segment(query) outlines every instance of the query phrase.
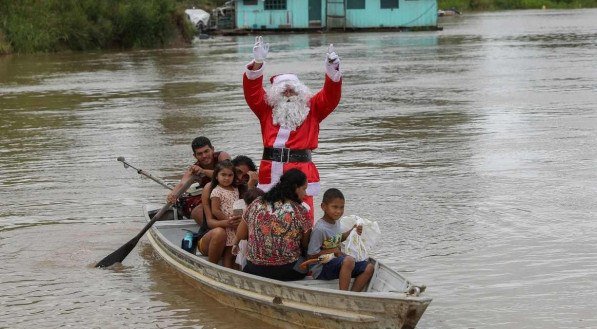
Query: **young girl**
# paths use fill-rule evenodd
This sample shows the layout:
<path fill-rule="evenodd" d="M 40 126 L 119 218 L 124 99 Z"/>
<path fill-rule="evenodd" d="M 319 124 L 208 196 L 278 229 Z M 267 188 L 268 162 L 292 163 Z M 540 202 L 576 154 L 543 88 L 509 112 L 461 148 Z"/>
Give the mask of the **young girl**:
<path fill-rule="evenodd" d="M 234 258 L 231 251 L 236 232 L 236 229 L 240 221 L 240 216 L 233 215 L 233 205 L 236 200 L 239 200 L 239 191 L 236 185 L 235 168 L 230 160 L 225 160 L 217 163 L 214 169 L 213 176 L 211 184 L 212 190 L 210 195 L 212 216 L 222 223 L 221 227 L 225 227 L 227 236 L 223 259 L 223 265 L 229 268 L 233 268 L 234 262 Z"/>

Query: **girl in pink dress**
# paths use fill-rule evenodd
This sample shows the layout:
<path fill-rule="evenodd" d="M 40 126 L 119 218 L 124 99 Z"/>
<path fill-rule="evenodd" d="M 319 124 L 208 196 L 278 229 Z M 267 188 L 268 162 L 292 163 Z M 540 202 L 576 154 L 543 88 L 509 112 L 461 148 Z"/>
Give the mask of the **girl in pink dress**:
<path fill-rule="evenodd" d="M 236 229 L 240 221 L 240 215 L 235 215 L 233 209 L 233 205 L 235 201 L 240 200 L 239 191 L 236 185 L 235 168 L 230 160 L 224 160 L 216 164 L 214 171 L 211 185 L 212 189 L 210 197 L 212 214 L 225 229 L 227 234 L 226 245 L 223 257 L 223 265 L 229 268 L 233 268 L 234 262 L 234 257 L 231 251 L 236 232 Z"/>

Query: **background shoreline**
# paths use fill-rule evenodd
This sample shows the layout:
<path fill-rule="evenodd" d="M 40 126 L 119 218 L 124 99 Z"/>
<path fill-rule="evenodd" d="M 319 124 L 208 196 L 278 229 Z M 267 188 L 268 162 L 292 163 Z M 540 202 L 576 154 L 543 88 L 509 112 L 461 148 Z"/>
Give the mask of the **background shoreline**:
<path fill-rule="evenodd" d="M 0 55 L 36 53 L 51 53 L 69 51 L 151 49 L 178 47 L 191 44 L 196 30 L 185 17 L 184 9 L 193 7 L 209 9 L 222 4 L 222 0 L 208 1 L 155 0 L 148 1 L 138 0 L 129 1 L 117 0 L 109 2 L 99 2 L 92 0 L 71 1 L 51 0 L 40 2 L 28 0 L 17 2 L 0 2 Z M 438 9 L 454 8 L 463 13 L 491 11 L 529 9 L 573 9 L 597 7 L 597 0 L 439 0 Z"/>

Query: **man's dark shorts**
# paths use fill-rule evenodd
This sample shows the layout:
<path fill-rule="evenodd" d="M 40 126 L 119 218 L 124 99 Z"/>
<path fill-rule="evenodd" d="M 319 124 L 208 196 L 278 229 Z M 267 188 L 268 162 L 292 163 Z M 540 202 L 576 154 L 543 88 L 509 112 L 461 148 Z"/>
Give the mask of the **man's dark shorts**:
<path fill-rule="evenodd" d="M 323 264 L 322 271 L 316 279 L 323 280 L 327 280 L 338 279 L 341 267 L 344 260 L 345 256 L 341 256 L 332 259 L 327 263 Z M 355 262 L 355 266 L 350 277 L 354 278 L 364 272 L 368 264 L 368 260 L 364 260 L 366 261 Z"/>

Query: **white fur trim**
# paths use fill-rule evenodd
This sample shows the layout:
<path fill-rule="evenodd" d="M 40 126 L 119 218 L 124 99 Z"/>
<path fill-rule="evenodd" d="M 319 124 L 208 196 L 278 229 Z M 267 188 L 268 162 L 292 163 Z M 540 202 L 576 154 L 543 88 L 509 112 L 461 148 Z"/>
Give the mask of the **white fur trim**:
<path fill-rule="evenodd" d="M 276 84 L 288 81 L 300 82 L 299 81 L 298 77 L 294 74 L 279 74 L 281 75 L 276 75 L 273 79 L 273 84 Z"/>
<path fill-rule="evenodd" d="M 313 183 L 308 183 L 308 186 L 306 191 L 307 195 L 311 196 L 315 196 L 319 194 L 321 189 L 321 186 L 319 182 L 311 182 Z"/>
<path fill-rule="evenodd" d="M 284 127 L 280 127 L 277 134 L 276 139 L 273 144 L 274 149 L 275 148 L 284 148 L 286 147 L 286 143 L 288 140 L 291 132 L 288 128 Z"/>
<path fill-rule="evenodd" d="M 319 194 L 321 190 L 321 186 L 319 182 L 312 182 L 307 184 L 309 185 L 308 186 L 306 191 L 308 196 L 315 196 Z M 268 184 L 258 184 L 257 188 L 258 188 L 265 192 L 269 191 L 277 182 L 278 181 Z"/>
<path fill-rule="evenodd" d="M 255 61 L 251 61 L 251 62 L 247 64 L 245 68 L 246 68 L 245 72 L 249 80 L 254 80 L 262 76 L 264 71 L 265 63 L 262 63 L 262 65 L 259 69 L 255 70 L 250 70 L 252 69 L 248 68 L 255 64 Z"/>
<path fill-rule="evenodd" d="M 336 61 L 337 62 L 329 63 L 326 59 L 325 64 L 325 68 L 327 76 L 334 82 L 339 82 L 342 77 L 342 72 L 340 69 L 340 63 L 338 58 Z"/>
<path fill-rule="evenodd" d="M 326 73 L 329 78 L 334 82 L 338 82 L 341 80 L 342 76 L 342 72 L 339 70 L 327 69 L 326 67 Z"/>
<path fill-rule="evenodd" d="M 263 192 L 267 192 L 272 188 L 274 184 L 263 184 L 259 183 L 257 186 L 257 188 L 263 191 Z"/>

